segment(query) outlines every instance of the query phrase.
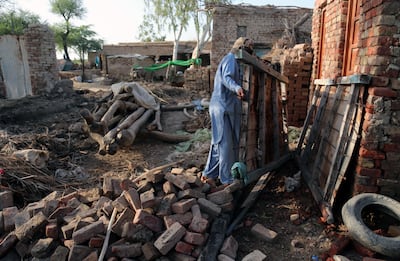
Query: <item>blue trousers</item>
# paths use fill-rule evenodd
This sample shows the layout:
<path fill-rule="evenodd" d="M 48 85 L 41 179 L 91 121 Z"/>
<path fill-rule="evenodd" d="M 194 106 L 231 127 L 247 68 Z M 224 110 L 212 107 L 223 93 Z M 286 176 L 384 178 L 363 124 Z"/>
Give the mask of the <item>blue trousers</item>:
<path fill-rule="evenodd" d="M 203 176 L 215 179 L 219 178 L 222 184 L 229 184 L 233 182 L 233 178 L 231 174 L 231 167 L 238 159 L 239 143 L 235 137 L 229 119 L 226 114 L 224 117 L 224 125 L 222 138 L 219 143 L 215 144 L 211 144 L 206 166 L 203 172 Z"/>

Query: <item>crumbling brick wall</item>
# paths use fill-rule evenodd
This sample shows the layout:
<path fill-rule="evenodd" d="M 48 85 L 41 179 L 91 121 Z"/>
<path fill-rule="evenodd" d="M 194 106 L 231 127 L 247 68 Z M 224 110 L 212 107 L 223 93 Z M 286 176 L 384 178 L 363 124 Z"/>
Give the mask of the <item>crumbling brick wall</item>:
<path fill-rule="evenodd" d="M 284 96 L 287 112 L 287 123 L 289 126 L 302 127 L 307 114 L 310 81 L 312 70 L 313 53 L 310 44 L 299 44 L 291 48 L 275 48 L 269 53 L 261 58 L 267 61 L 274 65 L 279 63 L 280 67 L 280 72 L 289 78 L 289 82 L 286 86 L 285 97 Z"/>
<path fill-rule="evenodd" d="M 229 52 L 234 42 L 237 38 L 242 36 L 252 38 L 256 45 L 262 45 L 268 52 L 272 47 L 282 36 L 285 30 L 284 20 L 286 19 L 289 25 L 293 25 L 302 17 L 306 14 L 312 14 L 312 9 L 295 7 L 278 7 L 270 5 L 260 6 L 222 5 L 214 8 L 213 21 L 213 26 L 211 54 L 211 80 L 213 81 L 214 75 L 219 62 L 225 54 Z M 297 29 L 301 32 L 311 32 L 311 18 L 310 18 Z M 303 39 L 299 39 L 299 42 L 306 42 L 307 36 Z"/>
<path fill-rule="evenodd" d="M 186 89 L 199 92 L 204 91 L 207 93 L 210 93 L 210 71 L 209 67 L 194 67 L 196 68 L 191 68 L 187 70 L 185 70 L 184 75 L 185 80 L 184 87 Z"/>
<path fill-rule="evenodd" d="M 379 1 L 365 0 L 358 0 L 357 3 L 360 9 L 358 39 L 358 43 L 354 50 L 357 55 L 354 59 L 355 64 L 352 69 L 355 74 L 366 74 L 371 76 L 372 80 L 368 88 L 365 103 L 365 109 L 362 125 L 360 145 L 356 152 L 356 167 L 354 173 L 354 194 L 365 192 L 376 192 L 400 199 L 400 80 L 400 68 L 399 64 L 400 54 L 400 2 L 396 0 Z M 334 78 L 342 76 L 344 66 L 346 31 L 346 26 L 348 14 L 348 1 L 328 1 L 317 0 L 315 6 L 313 21 L 312 41 L 315 56 L 313 72 L 313 78 Z M 325 41 L 323 48 L 321 48 L 321 41 Z M 321 34 L 324 30 L 325 34 L 322 40 Z"/>
<path fill-rule="evenodd" d="M 32 93 L 36 95 L 42 93 L 51 91 L 54 87 L 55 83 L 58 79 L 58 72 L 54 38 L 53 33 L 48 26 L 36 24 L 28 27 L 25 31 L 23 37 L 25 43 L 24 46 L 26 51 L 29 68 L 32 89 Z"/>

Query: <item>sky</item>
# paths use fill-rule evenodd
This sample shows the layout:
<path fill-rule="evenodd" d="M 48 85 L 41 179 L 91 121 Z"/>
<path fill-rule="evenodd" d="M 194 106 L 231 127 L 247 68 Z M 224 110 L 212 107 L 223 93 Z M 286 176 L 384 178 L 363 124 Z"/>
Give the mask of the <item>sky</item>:
<path fill-rule="evenodd" d="M 142 21 L 144 12 L 144 0 L 114 0 L 110 1 L 92 0 L 83 0 L 84 7 L 86 8 L 87 12 L 84 18 L 80 20 L 76 19 L 72 21 L 74 25 L 91 25 L 91 29 L 97 33 L 97 38 L 103 39 L 105 44 L 114 44 L 139 41 L 138 37 L 139 33 L 138 28 Z M 63 21 L 62 18 L 51 13 L 50 8 L 49 0 L 14 0 L 14 9 L 22 9 L 38 15 L 42 22 L 46 22 L 52 24 Z M 259 0 L 232 0 L 233 4 L 265 5 L 286 6 L 296 6 L 300 7 L 313 8 L 314 0 Z M 181 40 L 195 40 L 196 37 L 194 29 L 190 29 L 183 34 Z M 167 35 L 166 40 L 173 40 L 173 35 Z"/>

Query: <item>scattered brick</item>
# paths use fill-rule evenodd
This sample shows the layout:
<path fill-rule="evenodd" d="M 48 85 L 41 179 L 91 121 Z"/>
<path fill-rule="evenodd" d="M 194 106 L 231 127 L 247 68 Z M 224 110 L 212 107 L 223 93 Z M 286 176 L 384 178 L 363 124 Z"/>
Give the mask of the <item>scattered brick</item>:
<path fill-rule="evenodd" d="M 160 235 L 154 243 L 154 246 L 159 250 L 161 254 L 166 255 L 181 239 L 185 234 L 186 233 L 186 229 L 180 223 L 176 222 Z"/>

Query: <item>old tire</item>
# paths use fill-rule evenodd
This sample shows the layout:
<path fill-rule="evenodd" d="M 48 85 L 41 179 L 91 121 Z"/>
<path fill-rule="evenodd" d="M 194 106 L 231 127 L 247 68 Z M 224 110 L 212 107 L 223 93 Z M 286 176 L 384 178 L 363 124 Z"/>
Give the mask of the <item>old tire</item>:
<path fill-rule="evenodd" d="M 389 257 L 400 257 L 400 236 L 394 237 L 387 237 L 376 234 L 365 224 L 362 218 L 362 211 L 365 207 L 370 206 L 400 221 L 400 202 L 383 195 L 372 193 L 364 193 L 355 196 L 348 200 L 344 205 L 342 209 L 342 215 L 343 221 L 347 228 L 349 233 L 349 236 L 367 248 Z"/>

